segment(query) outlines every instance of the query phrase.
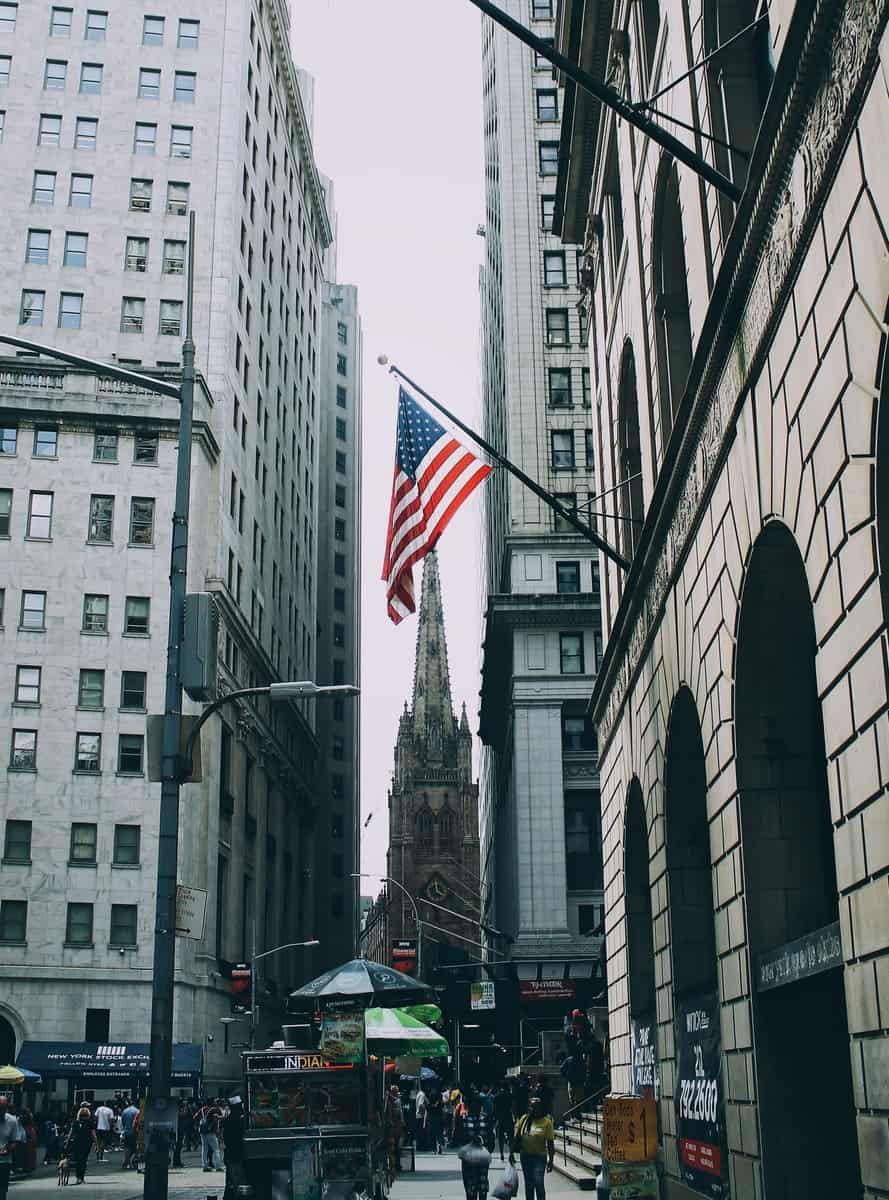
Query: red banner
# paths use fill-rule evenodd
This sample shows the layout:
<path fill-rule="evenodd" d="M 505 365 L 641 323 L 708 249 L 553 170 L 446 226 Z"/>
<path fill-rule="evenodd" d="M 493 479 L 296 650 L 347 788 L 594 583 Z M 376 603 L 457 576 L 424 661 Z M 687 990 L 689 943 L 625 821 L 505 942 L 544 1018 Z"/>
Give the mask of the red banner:
<path fill-rule="evenodd" d="M 721 1152 L 718 1146 L 685 1138 L 680 1138 L 680 1155 L 682 1162 L 689 1167 L 717 1176 L 721 1176 Z"/>
<path fill-rule="evenodd" d="M 574 1000 L 576 995 L 576 984 L 574 980 L 554 979 L 544 980 L 519 980 L 520 998 L 526 1002 L 531 1002 L 551 1000 L 568 1001 Z"/>

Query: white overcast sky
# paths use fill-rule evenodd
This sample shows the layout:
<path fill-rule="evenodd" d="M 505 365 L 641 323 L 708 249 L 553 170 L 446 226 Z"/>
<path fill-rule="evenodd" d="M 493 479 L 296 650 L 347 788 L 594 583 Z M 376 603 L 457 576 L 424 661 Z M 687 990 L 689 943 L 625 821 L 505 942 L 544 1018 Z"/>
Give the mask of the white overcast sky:
<path fill-rule="evenodd" d="M 411 690 L 416 634 L 416 616 L 395 627 L 388 621 L 380 576 L 394 458 L 396 382 L 375 360 L 383 353 L 461 417 L 477 425 L 479 404 L 478 269 L 484 246 L 475 229 L 484 219 L 479 12 L 466 0 L 291 0 L 294 59 L 315 77 L 314 130 L 316 157 L 322 171 L 333 179 L 339 222 L 339 282 L 358 285 L 365 340 L 364 381 L 362 628 L 362 820 L 373 814 L 362 841 L 362 871 L 384 871 L 388 826 L 386 801 L 399 713 Z M 477 729 L 481 572 L 481 495 L 477 493 L 451 524 L 439 547 L 454 704 L 466 701 L 473 729 Z M 376 892 L 374 881 L 366 880 L 361 891 Z"/>

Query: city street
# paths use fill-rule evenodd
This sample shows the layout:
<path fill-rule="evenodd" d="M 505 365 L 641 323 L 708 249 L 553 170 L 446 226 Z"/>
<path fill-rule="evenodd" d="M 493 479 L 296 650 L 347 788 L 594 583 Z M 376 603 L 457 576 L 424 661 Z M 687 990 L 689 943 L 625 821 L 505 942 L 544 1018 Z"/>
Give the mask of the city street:
<path fill-rule="evenodd" d="M 392 1200 L 461 1200 L 463 1193 L 460 1164 L 456 1154 L 450 1153 L 439 1156 L 428 1153 L 422 1153 L 417 1155 L 417 1169 L 415 1173 L 407 1172 L 398 1178 L 392 1192 Z M 547 1200 L 561 1200 L 581 1195 L 579 1189 L 567 1179 L 554 1172 L 546 1180 Z M 492 1161 L 489 1181 L 491 1193 L 500 1177 L 504 1165 L 497 1159 Z M 523 1187 L 518 1196 L 523 1196 Z"/>

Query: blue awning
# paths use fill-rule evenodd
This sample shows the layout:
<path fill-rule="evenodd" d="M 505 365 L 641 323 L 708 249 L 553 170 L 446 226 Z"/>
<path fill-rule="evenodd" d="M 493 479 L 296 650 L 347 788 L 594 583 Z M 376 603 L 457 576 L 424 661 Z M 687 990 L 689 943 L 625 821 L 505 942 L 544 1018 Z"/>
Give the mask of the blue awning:
<path fill-rule="evenodd" d="M 150 1065 L 150 1048 L 148 1043 L 108 1043 L 76 1042 L 25 1041 L 18 1055 L 16 1065 L 47 1078 L 87 1078 L 93 1080 L 128 1080 L 134 1077 L 148 1077 Z M 202 1067 L 202 1047 L 192 1042 L 173 1045 L 172 1077 L 174 1081 L 191 1083 L 200 1076 Z"/>

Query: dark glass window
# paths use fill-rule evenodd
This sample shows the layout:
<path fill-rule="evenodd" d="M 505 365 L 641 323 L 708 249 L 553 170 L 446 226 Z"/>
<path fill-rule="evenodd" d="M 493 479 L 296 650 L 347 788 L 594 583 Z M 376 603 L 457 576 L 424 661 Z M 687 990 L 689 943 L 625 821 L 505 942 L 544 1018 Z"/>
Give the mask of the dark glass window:
<path fill-rule="evenodd" d="M 562 594 L 575 594 L 580 592 L 580 562 L 556 562 L 556 573 L 557 593 Z"/>

